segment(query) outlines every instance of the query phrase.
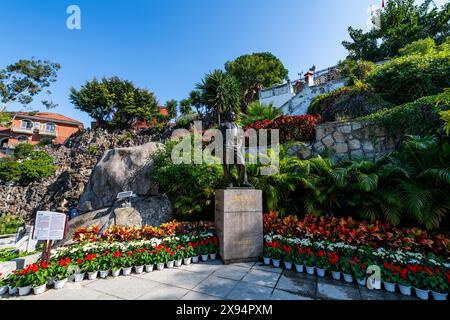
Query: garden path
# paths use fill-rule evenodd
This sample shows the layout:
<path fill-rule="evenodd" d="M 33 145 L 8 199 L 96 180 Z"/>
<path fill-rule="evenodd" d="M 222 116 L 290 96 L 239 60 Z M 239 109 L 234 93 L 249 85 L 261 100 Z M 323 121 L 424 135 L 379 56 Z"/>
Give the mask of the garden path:
<path fill-rule="evenodd" d="M 58 290 L 52 289 L 39 296 L 31 295 L 23 297 L 3 298 L 8 299 L 33 300 L 103 300 L 119 299 L 132 300 L 263 300 L 320 300 L 324 299 L 341 300 L 402 300 L 415 298 L 379 290 L 375 291 L 360 287 L 356 284 L 348 284 L 342 281 L 335 281 L 328 277 L 324 278 L 266 266 L 261 263 L 241 263 L 224 266 L 220 260 L 216 260 L 177 268 L 140 274 L 133 274 L 127 277 L 121 276 L 117 278 L 99 279 L 91 281 L 86 280 L 78 283 L 68 283 L 65 288 Z"/>

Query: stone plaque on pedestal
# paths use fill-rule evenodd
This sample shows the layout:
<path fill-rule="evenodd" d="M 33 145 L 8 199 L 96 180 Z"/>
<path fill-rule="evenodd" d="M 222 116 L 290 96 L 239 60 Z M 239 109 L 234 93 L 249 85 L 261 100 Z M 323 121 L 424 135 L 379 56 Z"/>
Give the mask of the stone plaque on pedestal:
<path fill-rule="evenodd" d="M 256 261 L 262 255 L 263 247 L 263 224 L 262 191 L 258 190 L 241 188 L 216 190 L 215 209 L 215 226 L 220 246 L 220 255 L 225 264 L 230 263 Z"/>

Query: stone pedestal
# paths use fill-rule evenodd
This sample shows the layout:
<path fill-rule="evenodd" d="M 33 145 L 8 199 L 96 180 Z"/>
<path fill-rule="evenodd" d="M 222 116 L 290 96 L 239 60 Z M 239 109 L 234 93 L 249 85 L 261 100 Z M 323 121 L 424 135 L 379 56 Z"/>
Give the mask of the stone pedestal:
<path fill-rule="evenodd" d="M 220 255 L 225 264 L 240 262 L 257 261 L 262 254 L 263 248 L 263 224 L 262 191 L 260 190 L 235 188 L 237 189 L 216 190 L 215 209 L 215 226 L 220 245 Z"/>

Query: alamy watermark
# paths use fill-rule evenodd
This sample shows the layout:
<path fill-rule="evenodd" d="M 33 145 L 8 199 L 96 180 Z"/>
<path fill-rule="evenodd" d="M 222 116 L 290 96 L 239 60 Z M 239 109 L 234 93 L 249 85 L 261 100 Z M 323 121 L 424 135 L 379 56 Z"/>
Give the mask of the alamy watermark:
<path fill-rule="evenodd" d="M 260 175 L 272 175 L 279 173 L 279 156 L 280 150 L 278 129 L 265 129 L 261 130 L 249 129 L 244 132 L 243 128 L 230 129 L 226 130 L 225 137 L 222 131 L 215 129 L 211 129 L 203 131 L 202 121 L 195 121 L 193 134 L 189 131 L 185 129 L 178 129 L 173 132 L 172 139 L 182 138 L 174 147 L 172 151 L 171 157 L 174 164 L 225 164 L 229 165 L 240 164 L 260 164 Z"/>
<path fill-rule="evenodd" d="M 66 21 L 66 25 L 69 30 L 80 30 L 81 28 L 81 10 L 79 6 L 77 5 L 71 5 L 67 7 L 66 12 L 69 16 Z"/>
<path fill-rule="evenodd" d="M 382 8 L 379 7 L 375 5 L 371 5 L 367 8 L 367 12 L 370 16 L 367 20 L 367 26 L 369 30 L 373 29 L 377 30 L 381 29 L 381 16 Z"/>

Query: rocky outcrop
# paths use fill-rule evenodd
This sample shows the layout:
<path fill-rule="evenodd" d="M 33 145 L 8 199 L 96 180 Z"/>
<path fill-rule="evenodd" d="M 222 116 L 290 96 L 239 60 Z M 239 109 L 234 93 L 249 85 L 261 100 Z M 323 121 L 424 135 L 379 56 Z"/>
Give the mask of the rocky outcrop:
<path fill-rule="evenodd" d="M 98 128 L 94 130 L 83 130 L 71 136 L 64 145 L 52 145 L 41 148 L 47 152 L 55 159 L 54 163 L 57 169 L 53 175 L 40 181 L 32 183 L 26 186 L 16 185 L 10 186 L 0 185 L 0 213 L 11 213 L 21 215 L 31 222 L 37 210 L 49 210 L 63 212 L 68 212 L 71 203 L 78 203 L 80 197 L 83 193 L 90 178 L 92 170 L 104 153 L 113 148 L 123 148 L 140 146 L 152 141 L 160 142 L 170 135 L 170 130 L 160 135 L 153 135 L 146 132 L 118 131 L 109 131 L 105 129 Z"/>
<path fill-rule="evenodd" d="M 126 148 L 120 148 L 109 150 L 102 157 L 93 170 L 91 176 L 83 194 L 80 199 L 79 208 L 80 212 L 84 212 L 96 210 L 113 205 L 119 192 L 130 191 L 139 196 L 145 196 L 158 193 L 158 189 L 156 185 L 151 184 L 148 176 L 153 164 L 152 156 L 162 145 L 158 143 L 150 142 L 141 146 Z"/>

